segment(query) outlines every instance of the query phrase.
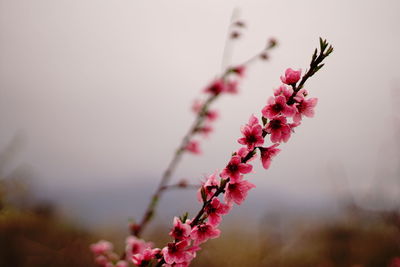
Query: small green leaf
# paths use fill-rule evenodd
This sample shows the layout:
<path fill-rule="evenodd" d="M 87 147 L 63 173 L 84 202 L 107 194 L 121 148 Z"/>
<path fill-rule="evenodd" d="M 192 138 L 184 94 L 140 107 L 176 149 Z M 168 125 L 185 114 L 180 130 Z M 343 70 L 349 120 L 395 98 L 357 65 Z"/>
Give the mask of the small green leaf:
<path fill-rule="evenodd" d="M 187 213 L 189 212 L 186 212 L 181 216 L 179 218 L 183 224 L 184 223 L 185 223 L 187 219 L 189 214 Z"/>
<path fill-rule="evenodd" d="M 312 57 L 312 62 L 314 62 L 317 57 L 317 50 L 316 48 Z"/>

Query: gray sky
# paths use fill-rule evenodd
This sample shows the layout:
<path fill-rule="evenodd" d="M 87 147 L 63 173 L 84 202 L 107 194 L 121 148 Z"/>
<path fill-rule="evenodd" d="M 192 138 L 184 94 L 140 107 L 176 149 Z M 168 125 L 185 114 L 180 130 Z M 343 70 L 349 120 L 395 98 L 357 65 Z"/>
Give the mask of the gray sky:
<path fill-rule="evenodd" d="M 125 190 L 116 201 L 111 197 L 110 207 L 118 201 L 126 203 L 142 201 L 158 180 L 174 149 L 193 119 L 189 109 L 192 101 L 209 81 L 219 72 L 228 23 L 233 9 L 240 7 L 241 16 L 248 26 L 243 38 L 235 45 L 233 62 L 241 62 L 260 50 L 269 37 L 276 37 L 281 45 L 271 53 L 271 62 L 252 64 L 239 95 L 222 97 L 215 105 L 222 114 L 215 126 L 216 132 L 202 144 L 204 152 L 202 157 L 186 156 L 178 170 L 176 177 L 196 181 L 204 175 L 224 167 L 231 152 L 239 147 L 236 141 L 240 135 L 240 128 L 252 113 L 258 114 L 275 87 L 280 85 L 279 77 L 287 67 L 306 69 L 319 36 L 329 39 L 336 51 L 326 61 L 326 66 L 306 86 L 312 96 L 320 98 L 315 119 L 307 119 L 276 159 L 269 171 L 265 172 L 258 163 L 250 179 L 258 186 L 253 195 L 280 195 L 288 202 L 321 203 L 348 190 L 356 195 L 359 202 L 374 190 L 377 179 L 392 182 L 398 178 L 398 144 L 394 131 L 399 124 L 399 103 L 400 77 L 398 65 L 400 61 L 399 1 L 210 1 L 62 0 L 0 0 L 0 147 L 4 147 L 18 131 L 25 137 L 25 143 L 15 164 L 30 164 L 42 195 L 55 197 L 69 211 L 83 214 L 90 211 L 99 195 L 114 196 L 121 190 Z M 387 198 L 395 198 L 399 188 L 397 184 Z M 137 212 L 133 207 L 120 212 Z M 80 194 L 88 198 L 76 198 Z"/>

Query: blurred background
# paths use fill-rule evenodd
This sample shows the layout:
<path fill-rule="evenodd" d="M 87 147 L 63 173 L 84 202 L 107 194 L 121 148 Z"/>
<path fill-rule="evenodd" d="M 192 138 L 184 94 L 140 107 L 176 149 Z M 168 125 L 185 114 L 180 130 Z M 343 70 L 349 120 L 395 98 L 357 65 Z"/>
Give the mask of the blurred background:
<path fill-rule="evenodd" d="M 175 182 L 183 178 L 197 184 L 204 176 L 224 167 L 231 152 L 237 149 L 240 126 L 246 122 L 250 114 L 258 114 L 275 87 L 280 85 L 279 78 L 287 67 L 306 69 L 320 36 L 332 43 L 336 50 L 326 61 L 326 66 L 305 85 L 311 96 L 320 98 L 315 118 L 306 120 L 266 172 L 257 162 L 250 179 L 257 187 L 242 206 L 235 208 L 223 221 L 221 238 L 209 242 L 194 262 L 194 266 L 386 266 L 400 255 L 400 74 L 399 1 L 317 1 L 203 1 L 67 0 L 0 0 L 0 266 L 92 266 L 89 243 L 101 239 L 108 239 L 122 245 L 130 219 L 139 219 L 171 156 L 195 116 L 189 111 L 193 100 L 221 70 L 222 55 L 232 12 L 237 7 L 246 26 L 240 39 L 234 42 L 231 64 L 241 63 L 262 49 L 270 37 L 276 38 L 280 45 L 271 52 L 269 61 L 254 62 L 248 70 L 238 95 L 221 97 L 215 105 L 222 115 L 214 125 L 215 133 L 201 143 L 203 154 L 199 156 L 185 155 L 173 178 Z M 153 223 L 143 237 L 163 245 L 173 216 L 188 211 L 194 213 L 199 207 L 193 191 L 174 191 L 165 195 Z"/>

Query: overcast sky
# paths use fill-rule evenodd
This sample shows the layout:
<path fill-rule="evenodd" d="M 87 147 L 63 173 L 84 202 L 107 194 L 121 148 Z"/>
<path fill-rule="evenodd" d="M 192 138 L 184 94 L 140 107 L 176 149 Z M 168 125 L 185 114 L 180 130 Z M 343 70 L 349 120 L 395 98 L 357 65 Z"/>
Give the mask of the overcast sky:
<path fill-rule="evenodd" d="M 23 135 L 23 145 L 13 165 L 26 164 L 30 166 L 41 195 L 55 198 L 68 210 L 82 214 L 89 212 L 100 196 L 108 200 L 110 209 L 118 201 L 126 203 L 130 213 L 138 212 L 128 203 L 142 201 L 156 183 L 178 143 L 193 119 L 190 109 L 191 102 L 220 70 L 223 49 L 230 17 L 234 8 L 238 7 L 247 26 L 242 39 L 235 44 L 232 63 L 242 62 L 260 50 L 269 37 L 275 37 L 281 45 L 271 53 L 270 62 L 257 62 L 248 70 L 239 95 L 222 97 L 215 105 L 222 115 L 215 125 L 216 132 L 201 144 L 204 154 L 200 157 L 186 155 L 175 177 L 195 181 L 225 166 L 231 152 L 238 148 L 239 129 L 252 113 L 258 114 L 275 87 L 280 85 L 279 77 L 287 67 L 306 69 L 320 35 L 335 46 L 335 52 L 326 61 L 326 66 L 305 85 L 311 96 L 320 98 L 315 118 L 306 120 L 290 141 L 282 146 L 282 152 L 266 173 L 257 162 L 254 173 L 248 178 L 258 186 L 253 193 L 259 197 L 272 193 L 288 202 L 316 203 L 351 192 L 362 205 L 368 205 L 367 195 L 380 194 L 376 185 L 381 183 L 389 185 L 388 202 L 398 197 L 399 153 L 399 118 L 400 62 L 399 1 L 249 1 L 210 1 L 62 0 L 0 0 L 0 148 L 5 147 L 16 134 Z M 121 190 L 126 192 L 115 201 L 112 197 Z"/>

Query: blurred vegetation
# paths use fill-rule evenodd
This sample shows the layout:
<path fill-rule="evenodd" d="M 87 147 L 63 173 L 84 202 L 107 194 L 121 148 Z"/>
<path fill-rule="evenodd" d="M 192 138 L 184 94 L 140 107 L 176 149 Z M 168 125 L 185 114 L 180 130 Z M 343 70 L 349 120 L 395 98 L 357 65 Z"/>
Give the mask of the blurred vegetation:
<path fill-rule="evenodd" d="M 88 267 L 94 266 L 92 256 L 88 248 L 89 246 L 96 238 L 87 232 L 72 224 L 57 214 L 57 210 L 51 203 L 45 202 L 39 202 L 33 198 L 30 192 L 30 182 L 32 175 L 28 167 L 19 165 L 16 167 L 10 168 L 12 160 L 19 149 L 22 141 L 20 136 L 16 136 L 0 154 L 0 267 L 12 267 L 61 266 L 59 267 L 84 266 Z"/>

